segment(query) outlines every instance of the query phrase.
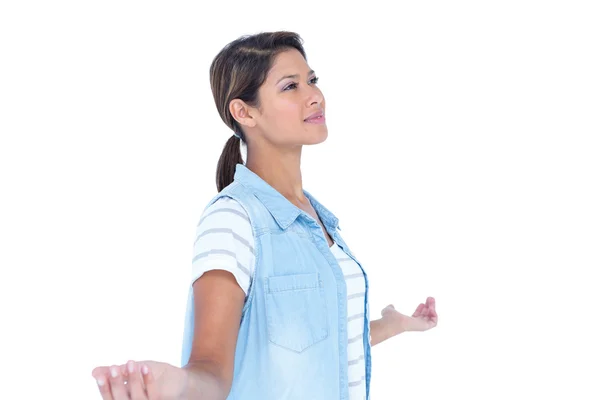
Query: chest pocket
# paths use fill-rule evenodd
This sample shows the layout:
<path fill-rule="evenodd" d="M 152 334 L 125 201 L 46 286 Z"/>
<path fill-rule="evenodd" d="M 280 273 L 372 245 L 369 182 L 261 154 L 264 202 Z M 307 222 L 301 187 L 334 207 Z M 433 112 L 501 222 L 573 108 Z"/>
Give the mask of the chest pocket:
<path fill-rule="evenodd" d="M 329 331 L 327 319 L 327 312 L 323 285 L 319 278 L 319 273 L 309 273 L 275 276 L 269 276 L 265 281 L 267 328 L 269 340 L 274 344 L 296 352 L 302 352 L 311 346 L 327 338 Z"/>

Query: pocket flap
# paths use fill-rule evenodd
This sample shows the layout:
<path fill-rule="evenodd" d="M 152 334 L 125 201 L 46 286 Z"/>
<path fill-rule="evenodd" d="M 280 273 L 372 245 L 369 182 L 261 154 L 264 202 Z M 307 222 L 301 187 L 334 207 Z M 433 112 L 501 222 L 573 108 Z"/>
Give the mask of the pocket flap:
<path fill-rule="evenodd" d="M 320 286 L 319 275 L 318 273 L 307 273 L 305 274 L 300 274 L 276 276 L 271 276 L 267 277 L 267 285 L 269 293 L 293 290 L 310 289 L 317 288 Z"/>

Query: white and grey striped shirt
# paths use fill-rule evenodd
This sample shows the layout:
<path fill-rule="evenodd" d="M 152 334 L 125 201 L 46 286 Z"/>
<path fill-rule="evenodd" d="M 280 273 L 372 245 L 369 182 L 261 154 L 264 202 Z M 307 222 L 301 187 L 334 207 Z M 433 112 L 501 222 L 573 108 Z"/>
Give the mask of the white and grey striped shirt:
<path fill-rule="evenodd" d="M 255 263 L 254 252 L 254 240 L 250 223 L 247 213 L 237 201 L 228 197 L 222 197 L 205 210 L 198 224 L 196 239 L 194 243 L 192 269 L 192 282 L 201 277 L 204 272 L 217 269 L 224 270 L 231 272 L 247 297 L 249 288 L 254 272 Z M 361 268 L 335 243 L 330 249 L 336 258 L 345 277 L 347 287 L 348 341 L 348 376 L 350 400 L 363 400 L 366 396 L 365 370 L 363 336 L 364 330 L 364 305 L 365 283 Z"/>

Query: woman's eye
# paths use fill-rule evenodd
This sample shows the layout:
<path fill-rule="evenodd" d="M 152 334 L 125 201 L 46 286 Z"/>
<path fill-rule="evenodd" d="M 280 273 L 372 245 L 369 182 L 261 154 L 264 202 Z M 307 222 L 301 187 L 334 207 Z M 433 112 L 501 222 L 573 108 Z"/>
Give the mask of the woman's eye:
<path fill-rule="evenodd" d="M 284 88 L 284 92 L 285 91 L 291 88 L 296 88 L 297 86 L 297 84 L 296 83 L 292 83 Z M 315 77 L 311 79 L 311 81 L 312 83 L 317 84 L 319 79 L 318 77 Z"/>

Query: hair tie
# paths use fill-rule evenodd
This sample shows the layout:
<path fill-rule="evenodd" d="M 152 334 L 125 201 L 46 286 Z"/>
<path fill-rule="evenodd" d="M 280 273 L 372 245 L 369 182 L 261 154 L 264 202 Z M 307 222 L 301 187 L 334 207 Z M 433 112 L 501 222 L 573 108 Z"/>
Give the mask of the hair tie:
<path fill-rule="evenodd" d="M 241 136 L 237 133 L 235 131 L 233 132 L 233 136 L 234 136 L 241 140 Z"/>

